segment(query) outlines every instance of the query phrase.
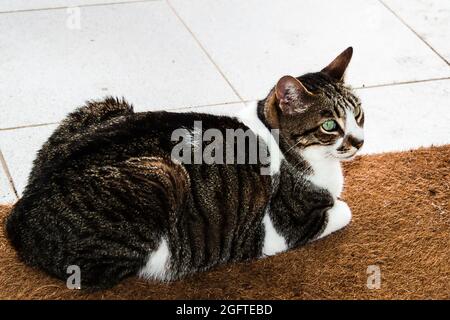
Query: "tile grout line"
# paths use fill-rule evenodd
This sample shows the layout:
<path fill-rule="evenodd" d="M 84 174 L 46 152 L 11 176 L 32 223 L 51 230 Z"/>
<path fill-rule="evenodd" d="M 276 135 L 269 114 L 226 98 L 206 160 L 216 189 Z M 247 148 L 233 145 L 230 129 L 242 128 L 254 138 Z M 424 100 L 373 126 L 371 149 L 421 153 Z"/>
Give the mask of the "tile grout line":
<path fill-rule="evenodd" d="M 163 109 L 147 110 L 150 111 L 158 111 L 167 110 L 171 111 L 187 109 L 201 108 L 230 105 L 233 104 L 247 103 L 252 102 L 260 100 L 256 98 L 254 99 L 249 99 L 233 101 L 228 101 L 209 104 L 200 105 L 184 106 L 170 106 Z M 351 87 L 356 90 L 361 90 L 374 88 L 396 86 L 411 84 L 420 83 L 439 81 L 450 80 L 450 77 L 442 77 L 438 78 L 435 78 L 419 80 L 404 81 L 400 82 L 379 84 L 365 86 Z M 42 123 L 26 125 L 12 127 L 0 128 L 0 132 L 3 131 L 7 131 L 19 129 L 34 128 L 44 126 L 57 125 L 61 122 L 50 122 L 48 123 Z"/>
<path fill-rule="evenodd" d="M 167 107 L 163 109 L 147 110 L 150 112 L 155 111 L 153 112 L 160 111 L 171 111 L 187 109 L 198 108 L 204 108 L 208 107 L 223 106 L 233 104 L 247 103 L 253 101 L 257 101 L 255 100 L 257 99 L 253 100 L 249 99 L 251 100 L 243 100 L 231 101 L 216 103 L 200 105 L 184 106 L 177 106 Z M 0 133 L 3 131 L 19 130 L 21 129 L 34 128 L 52 125 L 57 125 L 61 122 L 51 122 L 47 123 L 41 123 L 35 124 L 25 125 L 10 127 L 0 128 Z"/>
<path fill-rule="evenodd" d="M 224 73 L 218 65 L 212 58 L 211 56 L 206 49 L 188 26 L 187 24 L 181 17 L 172 5 L 169 0 L 165 0 L 167 4 L 175 15 L 184 26 L 186 29 L 191 35 L 197 44 L 217 70 L 233 91 L 237 97 L 242 101 L 240 102 L 244 102 L 243 98 L 241 96 L 225 75 Z"/>
<path fill-rule="evenodd" d="M 5 11 L 0 11 L 0 15 L 3 14 L 21 13 L 28 12 L 45 11 L 54 10 L 58 10 L 76 7 L 82 8 L 83 7 L 87 7 L 108 6 L 113 5 L 130 4 L 137 3 L 150 2 L 154 2 L 163 1 L 161 0 L 134 0 L 132 1 L 124 1 L 112 3 L 110 2 L 100 3 L 88 4 L 84 4 L 68 6 L 60 6 L 54 7 L 38 8 L 24 9 Z"/>
<path fill-rule="evenodd" d="M 436 50 L 421 36 L 402 18 L 392 9 L 382 0 L 377 0 L 389 11 L 404 25 L 411 31 L 426 45 L 442 60 L 449 66 L 450 66 L 450 62 L 448 61 Z"/>
<path fill-rule="evenodd" d="M 33 128 L 37 127 L 46 126 L 50 125 L 59 124 L 59 122 L 53 122 L 49 123 L 44 123 L 34 124 L 18 126 L 12 127 L 0 128 L 0 132 L 3 131 L 19 129 L 28 128 Z"/>
<path fill-rule="evenodd" d="M 233 104 L 247 103 L 257 101 L 260 99 L 243 99 L 236 101 L 231 101 L 216 103 L 200 105 L 186 106 L 176 106 L 168 107 L 163 109 L 147 110 L 150 111 L 159 111 L 164 110 L 173 111 L 186 109 L 203 108 L 210 107 L 223 106 Z M 351 87 L 355 90 L 360 90 L 376 88 L 385 87 L 405 85 L 411 84 L 431 82 L 438 81 L 450 80 L 450 77 L 442 77 L 438 78 L 435 78 L 419 80 L 405 81 L 393 83 L 378 84 L 365 86 Z M 20 129 L 33 128 L 44 126 L 57 125 L 61 122 L 48 122 L 50 123 L 45 123 L 26 125 L 12 127 L 0 128 L 0 132 Z"/>
<path fill-rule="evenodd" d="M 404 81 L 392 83 L 379 84 L 357 87 L 353 87 L 353 89 L 358 90 L 375 88 L 384 87 L 396 86 L 403 85 L 419 83 L 423 83 L 437 81 L 450 80 L 450 77 L 441 77 L 439 78 L 435 78 L 420 80 Z"/>
<path fill-rule="evenodd" d="M 228 105 L 233 104 L 248 103 L 246 102 L 257 101 L 255 100 L 257 99 L 253 100 L 249 99 L 251 100 L 243 100 L 229 101 L 217 103 L 207 104 L 202 105 L 182 106 L 176 106 L 166 107 L 163 109 L 147 110 L 150 112 L 155 111 L 153 112 L 160 111 L 171 111 L 187 109 L 198 108 L 202 108 L 220 106 Z M 53 125 L 57 125 L 61 122 L 50 122 L 48 123 L 42 123 L 26 125 L 23 125 L 11 127 L 0 128 L 0 133 L 3 131 L 8 131 L 22 129 L 41 127 L 46 126 Z"/>
<path fill-rule="evenodd" d="M 1 150 L 0 151 L 0 164 L 5 174 L 9 184 L 13 191 L 17 201 L 18 198 L 19 199 L 18 193 L 11 175 L 9 170 L 5 159 Z"/>
<path fill-rule="evenodd" d="M 201 108 L 212 107 L 229 105 L 233 104 L 237 104 L 246 103 L 252 101 L 256 101 L 254 100 L 241 100 L 237 101 L 233 101 L 229 102 L 217 103 L 201 105 L 186 106 L 174 107 L 165 108 L 164 110 L 173 110 L 171 111 L 179 110 L 197 108 Z M 157 111 L 159 110 L 154 110 Z"/>

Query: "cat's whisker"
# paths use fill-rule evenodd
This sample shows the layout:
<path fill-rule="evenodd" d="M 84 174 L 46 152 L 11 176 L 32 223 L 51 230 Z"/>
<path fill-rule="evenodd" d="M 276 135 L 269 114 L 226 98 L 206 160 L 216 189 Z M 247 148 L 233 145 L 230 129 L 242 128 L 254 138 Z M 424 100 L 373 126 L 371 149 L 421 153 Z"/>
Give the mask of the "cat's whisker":
<path fill-rule="evenodd" d="M 286 152 L 286 153 L 290 152 L 293 148 L 300 144 L 301 141 L 298 141 L 298 142 L 291 146 Z"/>

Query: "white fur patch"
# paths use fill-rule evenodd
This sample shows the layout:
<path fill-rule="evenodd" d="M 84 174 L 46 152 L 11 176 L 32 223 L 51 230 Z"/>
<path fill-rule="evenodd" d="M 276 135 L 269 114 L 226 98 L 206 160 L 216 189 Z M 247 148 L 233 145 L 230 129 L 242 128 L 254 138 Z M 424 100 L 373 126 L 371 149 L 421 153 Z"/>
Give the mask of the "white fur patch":
<path fill-rule="evenodd" d="M 344 180 L 341 167 L 340 160 L 330 155 L 331 149 L 336 148 L 332 146 L 329 151 L 327 147 L 321 146 L 311 146 L 302 150 L 301 154 L 311 167 L 313 172 L 308 178 L 312 183 L 329 191 L 335 199 L 340 196 L 341 192 L 342 192 Z"/>
<path fill-rule="evenodd" d="M 139 276 L 148 279 L 152 279 L 163 280 L 168 279 L 170 275 L 168 272 L 168 267 L 170 254 L 167 241 L 166 239 L 162 238 L 160 243 L 158 247 L 155 251 L 151 252 L 148 258 L 145 266 L 139 271 Z"/>
<path fill-rule="evenodd" d="M 245 108 L 237 115 L 237 119 L 240 121 L 252 130 L 252 132 L 262 139 L 267 146 L 269 150 L 270 156 L 270 174 L 273 175 L 279 172 L 280 170 L 281 163 L 284 157 L 279 147 L 277 142 L 270 131 L 263 123 L 259 118 L 257 114 L 257 102 L 252 102 L 246 104 Z"/>
<path fill-rule="evenodd" d="M 353 111 L 349 110 L 346 110 L 346 114 L 345 131 L 347 135 L 351 135 L 359 140 L 364 140 L 364 133 L 363 128 L 362 128 L 357 124 Z"/>
<path fill-rule="evenodd" d="M 263 247 L 262 251 L 263 255 L 270 256 L 285 251 L 288 247 L 285 238 L 278 233 L 275 229 L 271 220 L 268 213 L 266 213 L 263 219 L 263 223 L 265 230 L 265 234 Z"/>
<path fill-rule="evenodd" d="M 333 207 L 327 211 L 328 219 L 327 224 L 324 230 L 317 238 L 318 239 L 322 238 L 344 227 L 350 223 L 352 215 L 350 209 L 346 203 L 340 200 L 336 200 Z"/>

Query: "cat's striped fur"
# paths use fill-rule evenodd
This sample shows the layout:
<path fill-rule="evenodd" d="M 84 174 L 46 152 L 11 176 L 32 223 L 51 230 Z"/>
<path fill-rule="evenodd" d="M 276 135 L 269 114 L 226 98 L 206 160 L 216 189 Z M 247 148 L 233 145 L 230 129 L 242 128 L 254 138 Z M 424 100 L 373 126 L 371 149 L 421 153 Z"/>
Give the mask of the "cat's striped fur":
<path fill-rule="evenodd" d="M 327 181 L 329 174 L 323 176 L 320 171 L 333 166 L 337 180 L 342 177 L 338 158 L 352 155 L 362 144 L 358 129 L 362 127 L 363 116 L 358 99 L 340 81 L 352 54 L 349 48 L 321 72 L 297 78 L 283 77 L 265 99 L 245 110 L 241 118 L 235 118 L 202 114 L 157 112 L 135 113 L 125 101 L 109 98 L 100 102 L 91 102 L 68 116 L 39 151 L 26 189 L 7 220 L 8 235 L 23 261 L 61 279 L 67 279 L 66 269 L 70 264 L 81 267 L 81 287 L 100 288 L 112 286 L 125 277 L 135 274 L 150 278 L 172 280 L 228 262 L 239 261 L 270 255 L 301 245 L 337 230 L 349 221 L 350 211 L 338 198 L 342 188 L 342 181 Z M 202 131 L 213 127 L 226 135 L 226 129 L 250 129 L 268 144 L 266 134 L 272 127 L 280 130 L 280 144 L 270 144 L 271 160 L 270 175 L 261 175 L 262 163 L 248 164 L 184 164 L 170 159 L 171 150 L 177 142 L 171 141 L 171 133 L 177 128 L 192 128 L 194 121 L 202 121 Z M 340 129 L 332 134 L 322 132 L 321 123 L 327 118 L 335 118 Z M 349 135 L 345 132 L 350 125 L 359 136 Z"/>

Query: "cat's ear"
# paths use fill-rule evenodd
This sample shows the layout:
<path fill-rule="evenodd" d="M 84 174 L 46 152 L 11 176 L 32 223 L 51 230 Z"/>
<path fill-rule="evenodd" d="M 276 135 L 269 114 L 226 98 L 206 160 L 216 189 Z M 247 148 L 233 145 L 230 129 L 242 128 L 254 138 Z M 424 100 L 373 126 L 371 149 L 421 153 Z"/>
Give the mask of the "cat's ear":
<path fill-rule="evenodd" d="M 293 114 L 299 111 L 299 106 L 304 106 L 313 94 L 309 92 L 299 80 L 291 76 L 283 76 L 278 82 L 275 89 L 275 93 L 278 100 L 281 111 L 285 114 Z"/>
<path fill-rule="evenodd" d="M 352 57 L 353 51 L 353 49 L 354 48 L 350 47 L 345 50 L 331 62 L 328 66 L 321 70 L 321 71 L 337 81 L 342 81 L 346 70 L 349 64 Z"/>

